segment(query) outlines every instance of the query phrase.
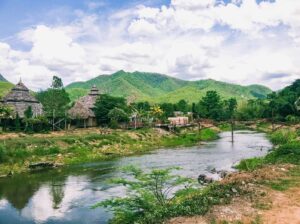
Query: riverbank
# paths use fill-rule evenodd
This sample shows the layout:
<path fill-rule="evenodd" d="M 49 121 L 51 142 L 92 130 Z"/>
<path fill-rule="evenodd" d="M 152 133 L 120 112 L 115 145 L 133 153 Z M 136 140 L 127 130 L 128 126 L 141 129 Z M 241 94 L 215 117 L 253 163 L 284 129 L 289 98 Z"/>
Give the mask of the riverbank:
<path fill-rule="evenodd" d="M 211 204 L 210 208 L 201 216 L 195 213 L 185 214 L 190 217 L 183 217 L 171 219 L 167 224 L 175 224 L 179 223 L 184 224 L 238 223 L 249 224 L 259 224 L 263 223 L 270 224 L 292 224 L 300 223 L 300 136 L 300 132 L 298 128 L 293 126 L 282 126 L 276 132 L 271 132 L 272 128 L 270 124 L 262 124 L 264 125 L 253 126 L 253 129 L 265 130 L 274 145 L 274 149 L 266 156 L 262 158 L 254 158 L 241 161 L 237 167 L 239 172 L 231 174 L 216 184 L 224 189 L 234 185 L 236 190 L 232 194 L 228 194 L 227 203 L 223 203 Z M 221 192 L 216 199 L 226 197 L 225 193 Z M 200 199 L 194 198 L 190 200 L 198 200 Z M 193 204 L 198 202 L 189 202 Z"/>
<path fill-rule="evenodd" d="M 96 161 L 102 161 L 124 156 L 128 156 L 145 153 L 158 148 L 169 147 L 174 147 L 189 146 L 197 144 L 201 141 L 208 141 L 218 139 L 218 133 L 217 129 L 204 129 L 199 132 L 195 130 L 187 129 L 177 133 L 171 133 L 158 129 L 145 129 L 128 131 L 120 130 L 110 130 L 89 129 L 85 130 L 78 130 L 70 132 L 57 132 L 46 134 L 27 135 L 14 133 L 0 136 L 0 176 L 5 176 L 9 174 L 24 172 L 29 171 L 29 166 L 37 164 L 53 164 L 53 166 L 58 166 Z"/>

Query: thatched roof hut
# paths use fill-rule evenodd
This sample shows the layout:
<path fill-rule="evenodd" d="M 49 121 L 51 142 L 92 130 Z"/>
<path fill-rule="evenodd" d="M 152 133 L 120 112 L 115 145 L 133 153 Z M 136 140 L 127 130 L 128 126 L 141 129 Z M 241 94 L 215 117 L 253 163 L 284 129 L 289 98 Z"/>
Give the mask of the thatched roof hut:
<path fill-rule="evenodd" d="M 33 115 L 36 116 L 43 114 L 43 107 L 41 103 L 33 96 L 30 93 L 29 89 L 20 81 L 17 85 L 15 85 L 9 93 L 5 96 L 1 102 L 6 105 L 10 106 L 14 109 L 15 113 L 19 115 L 22 119 L 24 117 L 24 113 L 30 106 L 32 109 Z"/>
<path fill-rule="evenodd" d="M 69 116 L 70 114 L 71 119 L 75 119 L 87 121 L 87 123 L 85 123 L 85 126 L 96 126 L 96 118 L 95 114 L 93 110 L 97 99 L 100 95 L 99 91 L 95 85 L 91 88 L 89 95 L 80 98 L 69 111 Z"/>

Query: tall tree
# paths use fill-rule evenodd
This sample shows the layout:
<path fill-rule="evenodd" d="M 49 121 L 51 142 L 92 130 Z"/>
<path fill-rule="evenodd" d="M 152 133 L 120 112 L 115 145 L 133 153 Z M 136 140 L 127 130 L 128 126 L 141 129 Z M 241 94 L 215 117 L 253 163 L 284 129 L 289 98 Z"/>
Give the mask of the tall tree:
<path fill-rule="evenodd" d="M 44 91 L 37 93 L 37 99 L 43 104 L 43 108 L 45 113 L 47 117 L 55 118 L 60 117 L 65 117 L 66 112 L 68 108 L 70 101 L 69 95 L 68 94 L 63 87 L 63 84 L 61 79 L 54 75 L 53 79 L 52 84 L 50 88 Z"/>
<path fill-rule="evenodd" d="M 100 124 L 106 125 L 110 123 L 111 119 L 109 116 L 110 111 L 114 109 L 115 108 L 121 109 L 126 112 L 128 111 L 128 109 L 125 98 L 118 97 L 114 97 L 106 94 L 102 94 L 96 101 L 94 110 L 96 117 Z"/>
<path fill-rule="evenodd" d="M 201 117 L 217 120 L 220 120 L 222 117 L 222 103 L 221 98 L 217 92 L 215 91 L 208 91 L 204 97 L 200 100 L 199 105 L 199 112 Z"/>

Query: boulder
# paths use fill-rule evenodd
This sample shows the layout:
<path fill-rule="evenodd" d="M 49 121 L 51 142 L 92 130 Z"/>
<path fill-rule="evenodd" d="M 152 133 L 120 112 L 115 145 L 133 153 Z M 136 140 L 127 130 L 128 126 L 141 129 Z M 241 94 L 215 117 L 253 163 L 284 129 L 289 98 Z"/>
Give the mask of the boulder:
<path fill-rule="evenodd" d="M 220 170 L 222 171 L 218 171 L 219 176 L 223 179 L 230 174 L 230 172 L 225 170 Z"/>
<path fill-rule="evenodd" d="M 208 175 L 201 174 L 200 176 L 199 174 L 198 181 L 200 184 L 209 184 L 214 182 L 213 178 L 206 176 Z"/>

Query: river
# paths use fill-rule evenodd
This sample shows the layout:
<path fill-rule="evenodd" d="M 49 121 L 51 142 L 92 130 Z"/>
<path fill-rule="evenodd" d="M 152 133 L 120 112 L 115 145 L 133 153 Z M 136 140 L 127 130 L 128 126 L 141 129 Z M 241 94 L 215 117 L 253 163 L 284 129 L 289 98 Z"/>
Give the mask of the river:
<path fill-rule="evenodd" d="M 122 166 L 133 165 L 139 166 L 144 169 L 174 167 L 181 167 L 181 170 L 177 171 L 180 175 L 196 178 L 200 174 L 206 174 L 211 175 L 210 170 L 214 168 L 218 170 L 232 170 L 232 165 L 243 159 L 248 158 L 264 156 L 272 146 L 264 134 L 248 131 L 237 131 L 235 134 L 235 142 L 231 143 L 231 137 L 229 132 L 224 132 L 220 134 L 220 139 L 197 146 L 174 149 L 160 149 L 147 154 L 116 159 L 111 161 L 83 164 L 55 170 L 49 170 L 41 172 L 16 175 L 10 178 L 4 178 L 0 179 L 0 224 L 30 224 L 34 223 L 49 224 L 59 224 L 64 223 L 71 224 L 105 224 L 111 216 L 111 213 L 101 208 L 91 209 L 91 206 L 102 200 L 112 197 L 123 196 L 125 192 L 123 187 L 113 186 L 109 185 L 107 181 L 112 178 L 122 175 L 119 170 Z"/>

